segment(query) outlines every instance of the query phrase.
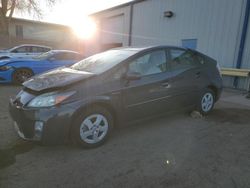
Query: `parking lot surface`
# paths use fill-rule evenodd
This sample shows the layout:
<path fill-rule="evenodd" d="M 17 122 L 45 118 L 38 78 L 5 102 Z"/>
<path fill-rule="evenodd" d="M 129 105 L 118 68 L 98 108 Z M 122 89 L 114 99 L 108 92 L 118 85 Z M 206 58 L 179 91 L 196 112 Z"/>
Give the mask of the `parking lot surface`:
<path fill-rule="evenodd" d="M 228 91 L 224 92 L 221 99 L 216 105 L 214 110 L 209 116 L 197 118 L 191 117 L 188 113 L 182 112 L 142 122 L 115 130 L 109 141 L 97 149 L 82 149 L 75 145 L 43 146 L 20 140 L 15 133 L 8 112 L 8 97 L 17 93 L 20 87 L 5 85 L 0 87 L 0 187 L 18 187 L 22 188 L 37 187 L 131 187 L 163 187 L 186 188 L 209 188 L 213 187 L 238 188 L 250 188 L 250 100 L 245 99 L 241 93 L 234 91 Z"/>

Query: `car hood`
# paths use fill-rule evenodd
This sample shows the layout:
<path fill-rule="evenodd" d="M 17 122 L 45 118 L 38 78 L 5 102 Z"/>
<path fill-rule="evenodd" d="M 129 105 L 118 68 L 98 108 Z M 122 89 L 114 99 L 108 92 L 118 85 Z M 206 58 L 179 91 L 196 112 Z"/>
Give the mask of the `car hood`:
<path fill-rule="evenodd" d="M 43 74 L 38 75 L 33 77 L 27 81 L 23 83 L 23 86 L 34 91 L 38 91 L 38 92 L 55 88 L 59 88 L 64 87 L 77 82 L 95 75 L 95 74 L 87 72 L 79 71 L 68 68 L 58 68 L 60 69 L 56 69 Z"/>

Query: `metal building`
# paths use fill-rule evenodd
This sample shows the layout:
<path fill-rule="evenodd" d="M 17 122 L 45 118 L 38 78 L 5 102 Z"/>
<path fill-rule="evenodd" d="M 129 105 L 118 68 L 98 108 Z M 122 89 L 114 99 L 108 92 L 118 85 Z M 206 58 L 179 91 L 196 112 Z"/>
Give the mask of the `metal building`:
<path fill-rule="evenodd" d="M 114 47 L 123 46 L 154 45 L 161 44 L 181 46 L 196 49 L 212 57 L 218 61 L 221 67 L 238 68 L 250 68 L 250 25 L 249 20 L 250 0 L 160 0 L 134 0 L 134 1 L 99 12 L 91 15 L 97 22 L 99 30 L 97 35 L 86 50 L 90 54 L 98 52 Z M 224 78 L 225 85 L 232 86 L 233 82 L 233 78 Z M 239 87 L 243 87 L 245 81 L 241 79 Z"/>

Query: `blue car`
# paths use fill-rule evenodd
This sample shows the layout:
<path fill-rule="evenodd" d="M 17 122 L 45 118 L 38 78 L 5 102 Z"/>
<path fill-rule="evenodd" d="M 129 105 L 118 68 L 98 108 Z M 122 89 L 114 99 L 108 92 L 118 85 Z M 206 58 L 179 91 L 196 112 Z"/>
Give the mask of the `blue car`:
<path fill-rule="evenodd" d="M 43 72 L 63 66 L 68 66 L 73 64 L 77 62 L 82 59 L 83 59 L 83 56 L 77 52 L 65 50 L 52 50 L 50 51 L 42 54 L 36 57 L 29 59 L 22 59 L 14 58 L 2 60 L 0 62 L 0 83 L 13 83 L 20 84 L 22 83 L 29 78 L 36 74 L 39 74 Z"/>

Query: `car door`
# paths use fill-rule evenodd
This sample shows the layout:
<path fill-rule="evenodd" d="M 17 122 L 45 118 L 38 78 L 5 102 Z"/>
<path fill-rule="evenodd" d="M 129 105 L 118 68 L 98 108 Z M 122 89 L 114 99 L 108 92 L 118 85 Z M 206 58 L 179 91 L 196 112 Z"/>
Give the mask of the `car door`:
<path fill-rule="evenodd" d="M 139 79 L 134 80 L 130 80 L 126 82 L 123 92 L 123 98 L 124 114 L 128 120 L 134 120 L 132 119 L 142 118 L 161 113 L 168 110 L 171 106 L 171 86 L 169 85 L 169 81 L 171 78 L 171 73 L 168 68 L 168 65 L 166 64 L 167 56 L 165 49 L 161 49 L 145 53 L 130 62 L 129 61 L 127 74 L 135 74 L 140 75 Z"/>
<path fill-rule="evenodd" d="M 175 100 L 176 102 L 174 107 L 177 108 L 181 108 L 195 104 L 197 100 L 197 97 L 199 97 L 199 91 L 201 90 L 199 82 L 200 82 L 201 74 L 201 68 L 195 57 L 195 56 L 192 51 L 178 48 L 170 48 L 169 47 L 168 52 L 170 58 L 168 62 L 169 63 L 172 74 L 171 83 L 170 83 L 172 87 L 173 96 L 175 96 Z"/>

